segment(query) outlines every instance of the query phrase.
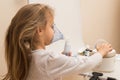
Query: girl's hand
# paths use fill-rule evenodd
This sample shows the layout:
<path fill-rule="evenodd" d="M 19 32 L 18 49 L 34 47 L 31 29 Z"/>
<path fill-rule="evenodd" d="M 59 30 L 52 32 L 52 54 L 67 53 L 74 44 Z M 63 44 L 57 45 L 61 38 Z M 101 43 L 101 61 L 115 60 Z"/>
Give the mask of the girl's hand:
<path fill-rule="evenodd" d="M 99 53 L 104 57 L 105 55 L 111 51 L 112 51 L 112 48 L 111 44 L 107 43 L 103 43 L 98 45 L 97 44 L 96 48 Z"/>
<path fill-rule="evenodd" d="M 67 56 L 71 56 L 73 54 L 71 52 L 67 53 L 62 52 L 62 54 L 63 54 Z"/>

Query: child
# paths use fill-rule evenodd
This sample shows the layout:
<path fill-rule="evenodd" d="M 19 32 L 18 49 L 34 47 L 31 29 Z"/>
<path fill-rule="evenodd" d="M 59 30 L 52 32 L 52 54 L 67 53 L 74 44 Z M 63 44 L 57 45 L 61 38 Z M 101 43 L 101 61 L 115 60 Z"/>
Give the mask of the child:
<path fill-rule="evenodd" d="M 7 74 L 3 80 L 60 80 L 63 75 L 74 73 L 77 74 L 82 73 L 88 71 L 92 69 L 102 61 L 102 57 L 112 50 L 112 48 L 110 44 L 108 43 L 103 44 L 98 47 L 97 48 L 98 52 L 95 54 L 89 57 L 84 57 L 80 56 L 76 57 L 66 56 L 60 53 L 56 53 L 47 51 L 45 48 L 45 46 L 51 44 L 56 37 L 57 36 L 53 36 L 56 34 L 56 30 L 53 28 L 55 28 L 53 24 L 54 24 L 54 20 L 53 11 L 51 8 L 46 5 L 42 4 L 28 4 L 20 9 L 17 14 L 16 14 L 12 20 L 10 25 L 8 29 L 5 41 L 5 52 L 7 64 L 8 71 Z M 58 34 L 57 38 L 59 36 Z"/>

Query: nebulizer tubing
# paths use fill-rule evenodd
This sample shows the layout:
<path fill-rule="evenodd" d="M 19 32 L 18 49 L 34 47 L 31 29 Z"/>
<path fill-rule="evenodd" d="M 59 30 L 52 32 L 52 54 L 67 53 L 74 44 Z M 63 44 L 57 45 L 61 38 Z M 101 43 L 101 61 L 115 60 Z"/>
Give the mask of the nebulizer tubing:
<path fill-rule="evenodd" d="M 89 77 L 89 80 L 118 80 L 118 79 L 111 77 L 103 76 L 103 73 L 96 72 L 92 72 L 92 74 L 88 73 L 82 73 L 78 75 L 85 77 L 84 78 L 85 80 L 88 80 Z M 88 79 L 86 79 L 86 78 L 87 78 Z"/>

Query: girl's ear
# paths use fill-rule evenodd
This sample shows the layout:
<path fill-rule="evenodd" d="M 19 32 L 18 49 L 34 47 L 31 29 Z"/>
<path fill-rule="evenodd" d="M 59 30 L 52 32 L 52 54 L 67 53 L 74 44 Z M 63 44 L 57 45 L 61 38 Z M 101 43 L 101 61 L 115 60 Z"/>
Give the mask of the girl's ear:
<path fill-rule="evenodd" d="M 43 36 L 43 29 L 39 27 L 37 29 L 37 34 L 41 36 L 42 34 Z"/>

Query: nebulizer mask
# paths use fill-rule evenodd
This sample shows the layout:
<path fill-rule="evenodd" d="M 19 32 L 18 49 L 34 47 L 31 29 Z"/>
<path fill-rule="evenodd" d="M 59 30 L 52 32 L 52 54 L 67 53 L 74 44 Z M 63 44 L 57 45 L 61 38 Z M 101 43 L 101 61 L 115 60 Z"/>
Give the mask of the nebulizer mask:
<path fill-rule="evenodd" d="M 56 42 L 56 41 L 64 39 L 64 37 L 61 31 L 57 28 L 55 24 L 53 25 L 54 35 L 52 41 L 52 43 Z"/>
<path fill-rule="evenodd" d="M 54 35 L 51 43 L 53 43 L 60 40 L 64 39 L 65 40 L 65 44 L 63 54 L 68 55 L 70 55 L 67 53 L 71 52 L 71 47 L 69 42 L 67 38 L 66 40 L 62 32 L 57 28 L 55 24 L 53 25 Z"/>

